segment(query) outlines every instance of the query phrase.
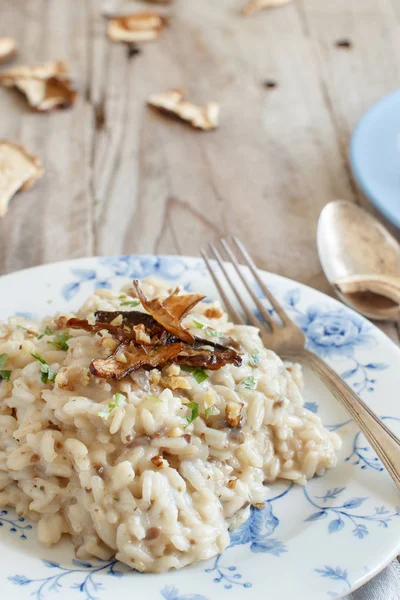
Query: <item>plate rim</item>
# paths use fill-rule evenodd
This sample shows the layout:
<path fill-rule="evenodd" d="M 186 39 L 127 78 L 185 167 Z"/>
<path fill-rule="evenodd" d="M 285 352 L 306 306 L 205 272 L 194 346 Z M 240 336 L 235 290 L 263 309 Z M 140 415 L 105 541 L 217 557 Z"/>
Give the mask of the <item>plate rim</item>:
<path fill-rule="evenodd" d="M 396 89 L 378 100 L 372 106 L 371 105 L 357 122 L 350 139 L 349 148 L 349 155 L 351 168 L 357 184 L 364 194 L 384 217 L 398 228 L 400 228 L 400 214 L 398 215 L 390 209 L 388 209 L 381 199 L 374 194 L 365 179 L 360 168 L 357 149 L 359 137 L 370 117 L 381 110 L 387 104 L 391 104 L 398 96 L 400 100 L 400 89 Z"/>
<path fill-rule="evenodd" d="M 43 270 L 47 268 L 62 267 L 67 267 L 73 263 L 88 261 L 100 261 L 106 259 L 117 259 L 122 257 L 155 258 L 161 257 L 175 259 L 190 263 L 193 261 L 201 261 L 201 257 L 184 255 L 169 254 L 145 253 L 141 254 L 135 253 L 123 253 L 125 254 L 87 256 L 67 259 L 60 261 L 49 262 L 0 275 L 0 284 L 7 283 L 7 279 L 12 279 L 25 276 L 24 274 Z M 270 276 L 305 289 L 309 291 L 319 299 L 323 300 L 326 299 L 331 303 L 345 310 L 348 314 L 353 315 L 370 325 L 375 335 L 385 343 L 391 350 L 391 352 L 396 353 L 400 356 L 400 348 L 380 329 L 376 325 L 336 298 L 325 293 L 315 289 L 308 285 L 278 274 L 258 268 L 263 275 Z M 361 587 L 385 569 L 400 553 L 400 538 L 393 552 L 391 552 L 381 561 L 373 567 L 368 567 L 368 572 L 360 575 L 356 582 L 350 582 L 352 587 L 342 594 L 338 594 L 337 598 L 344 598 Z M 397 93 L 400 95 L 400 89 Z"/>

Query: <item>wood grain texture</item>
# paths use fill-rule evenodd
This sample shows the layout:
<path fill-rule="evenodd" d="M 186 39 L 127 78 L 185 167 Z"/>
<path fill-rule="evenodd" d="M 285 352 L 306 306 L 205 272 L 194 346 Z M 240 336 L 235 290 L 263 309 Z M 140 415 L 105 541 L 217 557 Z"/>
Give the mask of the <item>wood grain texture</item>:
<path fill-rule="evenodd" d="M 230 232 L 241 235 L 260 266 L 329 292 L 317 255 L 315 240 L 317 219 L 324 204 L 339 197 L 364 202 L 352 179 L 347 160 L 348 137 L 361 114 L 371 103 L 397 86 L 400 78 L 400 8 L 395 0 L 296 0 L 288 6 L 244 18 L 239 15 L 244 0 L 176 0 L 170 8 L 161 10 L 172 15 L 170 25 L 158 42 L 142 45 L 140 55 L 130 56 L 127 47 L 107 41 L 105 14 L 149 7 L 139 2 L 87 0 L 0 0 L 0 35 L 13 35 L 18 39 L 21 63 L 64 57 L 69 60 L 82 92 L 74 109 L 45 115 L 32 114 L 19 96 L 10 90 L 0 90 L 0 136 L 21 142 L 42 157 L 47 175 L 31 191 L 14 197 L 7 217 L 0 222 L 0 273 L 46 262 L 93 254 L 114 254 L 124 252 L 197 254 L 203 244 Z M 176 87 L 184 88 L 189 98 L 201 104 L 214 99 L 221 103 L 221 126 L 216 132 L 202 133 L 155 113 L 145 105 L 148 94 Z M 349 38 L 352 48 L 337 48 L 335 41 Z M 266 81 L 276 82 L 275 88 L 264 85 Z M 388 328 L 394 339 L 397 335 L 393 327 Z"/>

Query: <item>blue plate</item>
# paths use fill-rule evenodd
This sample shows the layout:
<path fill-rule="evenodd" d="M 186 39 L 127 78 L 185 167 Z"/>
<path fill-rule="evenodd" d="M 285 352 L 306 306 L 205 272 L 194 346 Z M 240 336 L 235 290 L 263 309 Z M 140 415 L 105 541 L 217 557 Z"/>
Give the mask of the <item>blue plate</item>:
<path fill-rule="evenodd" d="M 381 100 L 368 111 L 357 125 L 352 137 L 350 145 L 350 159 L 353 173 L 359 185 L 365 194 L 377 208 L 387 219 L 400 228 L 400 89 Z"/>

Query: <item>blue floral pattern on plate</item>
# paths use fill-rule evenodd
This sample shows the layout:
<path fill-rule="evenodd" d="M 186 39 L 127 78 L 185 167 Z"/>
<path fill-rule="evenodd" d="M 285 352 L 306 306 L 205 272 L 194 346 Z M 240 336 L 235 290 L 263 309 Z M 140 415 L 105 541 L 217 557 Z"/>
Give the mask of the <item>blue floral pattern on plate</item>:
<path fill-rule="evenodd" d="M 285 295 L 286 306 L 293 312 L 294 319 L 306 335 L 308 348 L 323 358 L 330 358 L 335 360 L 342 359 L 347 360 L 347 367 L 341 374 L 342 378 L 348 380 L 359 394 L 366 390 L 370 392 L 374 391 L 377 382 L 376 372 L 388 369 L 388 364 L 381 362 L 372 362 L 362 363 L 356 356 L 357 348 L 373 348 L 376 344 L 376 340 L 372 333 L 372 327 L 366 320 L 343 308 L 333 311 L 319 305 L 313 305 L 302 311 L 299 306 L 301 295 L 300 289 L 294 289 Z"/>
<path fill-rule="evenodd" d="M 306 402 L 305 407 L 322 417 L 332 431 L 340 431 L 346 441 L 341 465 L 347 469 L 345 478 L 341 474 L 342 467 L 310 482 L 305 490 L 288 484 L 282 492 L 269 499 L 262 510 L 251 509 L 249 520 L 231 534 L 231 544 L 223 554 L 204 564 L 177 572 L 149 579 L 114 561 L 70 561 L 70 557 L 60 560 L 33 561 L 31 557 L 19 570 L 0 549 L 0 556 L 6 564 L 0 575 L 0 585 L 6 585 L 10 596 L 18 589 L 16 600 L 32 597 L 36 600 L 52 600 L 60 590 L 67 599 L 96 600 L 111 600 L 118 595 L 117 589 L 140 594 L 151 600 L 211 600 L 217 593 L 222 598 L 258 600 L 261 594 L 275 596 L 269 587 L 271 578 L 262 577 L 264 567 L 271 574 L 276 571 L 275 564 L 285 571 L 295 569 L 296 562 L 293 558 L 291 529 L 287 525 L 293 510 L 297 511 L 296 531 L 299 535 L 311 528 L 323 545 L 327 543 L 331 549 L 340 540 L 336 562 L 325 559 L 321 550 L 307 573 L 295 572 L 296 593 L 301 591 L 301 582 L 308 579 L 310 571 L 316 574 L 321 582 L 336 583 L 337 589 L 319 584 L 314 599 L 319 600 L 325 594 L 335 596 L 349 591 L 366 574 L 362 570 L 362 547 L 377 543 L 384 546 L 383 534 L 393 531 L 388 540 L 398 539 L 399 510 L 386 501 L 391 491 L 379 461 L 349 420 L 342 416 L 327 417 L 327 405 L 318 398 Z M 389 386 L 387 382 L 391 378 L 400 383 L 390 361 L 399 359 L 389 342 L 384 341 L 370 324 L 332 300 L 292 282 L 268 275 L 268 281 L 307 336 L 309 347 L 326 359 L 352 384 L 358 393 L 371 392 L 367 395 L 373 399 L 375 388 L 384 402 L 396 385 Z M 197 260 L 178 257 L 136 256 L 122 256 L 113 258 L 85 259 L 60 266 L 62 272 L 56 292 L 60 298 L 54 300 L 53 310 L 66 310 L 70 302 L 79 302 L 97 288 L 118 287 L 130 279 L 153 275 L 181 284 L 188 290 L 209 286 L 203 263 Z M 15 540 L 10 549 L 29 546 L 39 551 L 34 534 L 27 537 L 32 525 L 13 516 L 13 511 L 3 511 L 0 516 L 1 540 Z M 371 485 L 362 485 L 372 473 L 386 489 L 385 502 L 379 502 L 379 489 L 375 492 Z M 386 402 L 384 416 L 393 424 L 400 420 L 400 413 L 395 402 Z M 261 576 L 256 575 L 254 568 L 248 569 L 249 560 L 254 561 Z M 343 547 L 355 549 L 343 559 Z M 22 315 L 30 306 L 18 305 Z M 43 304 L 47 303 L 48 293 L 42 291 Z M 376 556 L 371 568 L 375 568 L 381 558 Z M 321 481 L 327 483 L 321 491 Z M 310 598 L 308 589 L 304 598 Z"/>
<path fill-rule="evenodd" d="M 32 525 L 27 524 L 25 517 L 11 517 L 8 510 L 0 510 L 0 527 L 8 527 L 8 530 L 12 533 L 19 533 L 19 538 L 24 540 L 27 539 L 27 532 L 32 529 Z"/>
<path fill-rule="evenodd" d="M 400 516 L 400 506 L 393 512 L 384 506 L 374 507 L 372 514 L 358 514 L 353 512 L 360 507 L 369 498 L 363 497 L 355 497 L 347 499 L 340 505 L 327 505 L 326 501 L 335 499 L 344 492 L 346 488 L 339 488 L 329 489 L 325 495 L 312 498 L 306 487 L 303 491 L 307 500 L 312 506 L 318 510 L 305 519 L 306 522 L 312 522 L 332 518 L 328 524 L 328 533 L 330 534 L 338 532 L 345 528 L 347 523 L 353 527 L 352 534 L 357 538 L 362 539 L 369 534 L 368 524 L 374 523 L 387 528 L 391 522 L 393 518 Z M 320 504 L 316 501 L 320 499 Z"/>
<path fill-rule="evenodd" d="M 336 582 L 341 582 L 345 584 L 345 587 L 339 592 L 330 591 L 326 594 L 331 598 L 335 598 L 340 595 L 348 593 L 351 589 L 351 585 L 349 580 L 349 576 L 347 570 L 339 567 L 332 567 L 324 564 L 324 567 L 315 569 L 315 572 L 319 574 L 321 577 L 330 579 Z"/>

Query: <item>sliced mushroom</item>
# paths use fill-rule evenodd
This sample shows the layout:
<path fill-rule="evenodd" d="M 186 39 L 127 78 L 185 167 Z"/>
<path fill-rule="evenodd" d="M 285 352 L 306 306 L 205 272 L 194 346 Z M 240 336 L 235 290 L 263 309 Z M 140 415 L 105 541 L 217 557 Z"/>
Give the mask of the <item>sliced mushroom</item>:
<path fill-rule="evenodd" d="M 16 56 L 17 51 L 17 47 L 15 39 L 11 37 L 2 37 L 0 40 L 0 63 L 4 63 L 7 62 Z"/>
<path fill-rule="evenodd" d="M 242 10 L 242 15 L 247 16 L 251 15 L 263 9 L 272 8 L 282 6 L 288 4 L 293 0 L 251 0 Z"/>
<path fill-rule="evenodd" d="M 149 300 L 142 292 L 138 280 L 133 280 L 134 290 L 142 305 L 150 314 L 139 311 L 96 311 L 94 323 L 75 318 L 61 317 L 58 322 L 58 328 L 68 327 L 99 333 L 106 330 L 120 344 L 109 357 L 95 359 L 91 362 L 90 370 L 93 375 L 102 378 L 119 380 L 141 368 L 148 369 L 161 368 L 169 362 L 196 368 L 218 369 L 227 364 L 241 365 L 242 359 L 234 349 L 196 337 L 181 325 L 180 321 L 204 296 L 197 294 L 179 295 L 177 289 L 166 298 Z M 185 381 L 174 381 L 183 389 Z M 174 367 L 178 375 L 180 369 Z"/>
<path fill-rule="evenodd" d="M 204 107 L 193 104 L 184 100 L 184 94 L 182 90 L 171 90 L 165 92 L 151 95 L 148 100 L 148 104 L 159 111 L 168 115 L 176 117 L 190 124 L 195 128 L 203 130 L 211 130 L 218 127 L 219 119 L 219 105 L 213 101 L 209 103 Z"/>
<path fill-rule="evenodd" d="M 140 346 L 133 346 L 127 347 L 125 343 L 120 344 L 115 352 L 109 357 L 105 359 L 95 359 L 90 363 L 90 372 L 97 377 L 102 378 L 119 380 L 125 377 L 131 373 L 143 367 L 151 368 L 164 366 L 168 362 L 175 358 L 183 348 L 184 344 L 180 342 L 166 346 L 154 347 L 149 348 Z M 122 362 L 118 359 L 122 352 L 127 362 Z"/>
<path fill-rule="evenodd" d="M 190 344 L 194 343 L 194 336 L 180 324 L 180 319 L 204 297 L 199 295 L 190 295 L 182 296 L 183 300 L 179 300 L 176 291 L 163 301 L 159 299 L 149 300 L 146 298 L 141 289 L 138 280 L 134 280 L 133 283 L 135 291 L 144 308 L 149 312 L 152 317 L 168 331 L 178 338 Z M 179 316 L 177 316 L 170 311 L 176 311 Z"/>
<path fill-rule="evenodd" d="M 5 141 L 0 141 L 0 217 L 3 217 L 7 211 L 9 202 L 13 195 L 20 190 L 27 190 L 34 184 L 36 180 L 43 176 L 44 172 L 40 159 L 36 156 L 29 153 L 24 147 Z"/>
<path fill-rule="evenodd" d="M 19 66 L 5 71 L 0 74 L 0 83 L 7 87 L 15 87 L 25 95 L 30 106 L 38 111 L 49 111 L 56 108 L 67 108 L 75 103 L 77 96 L 77 91 L 73 89 L 72 83 L 68 77 L 68 62 L 61 60 L 60 61 L 48 62 L 33 67 L 23 66 Z"/>
<path fill-rule="evenodd" d="M 152 41 L 159 38 L 166 25 L 167 21 L 165 17 L 151 11 L 145 11 L 110 19 L 108 25 L 108 36 L 111 41 L 116 42 L 134 43 Z"/>

